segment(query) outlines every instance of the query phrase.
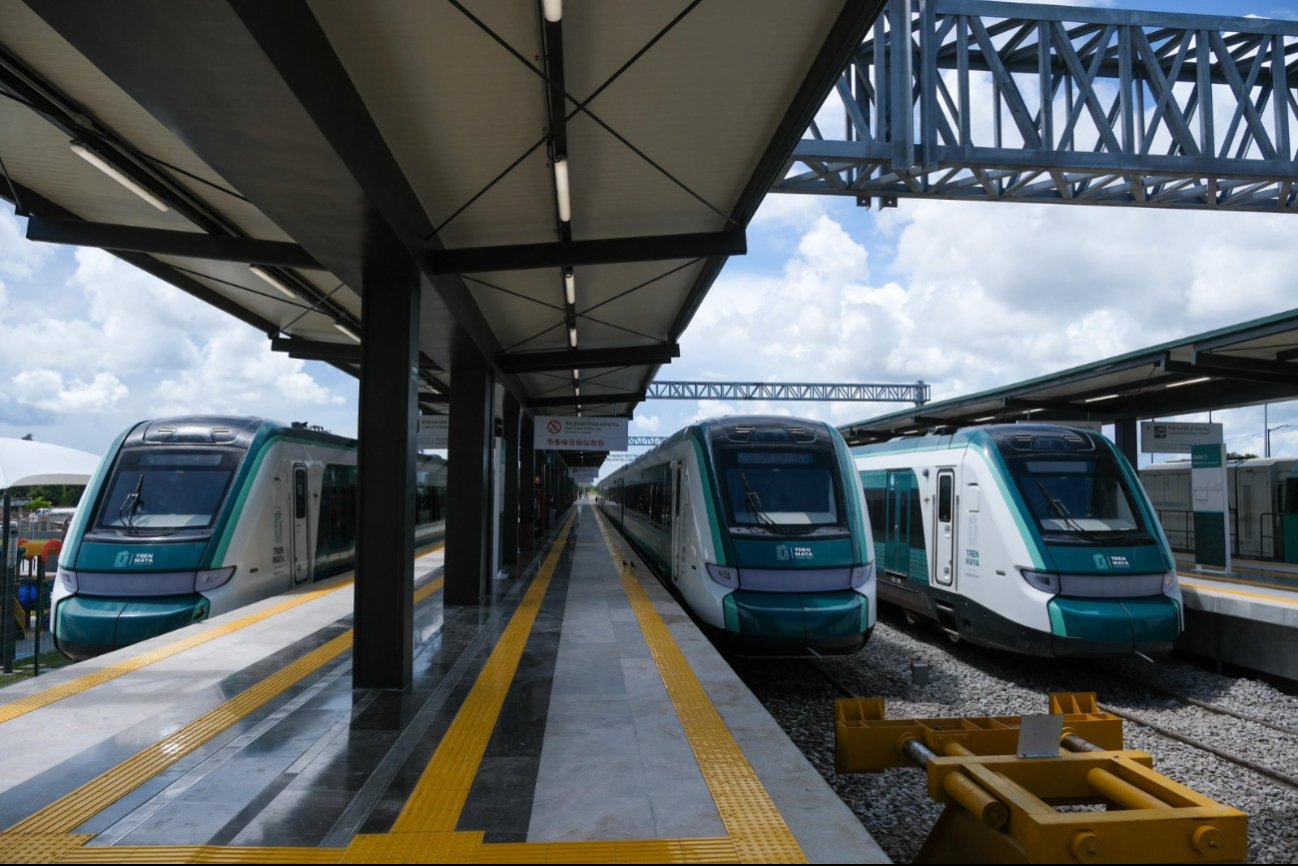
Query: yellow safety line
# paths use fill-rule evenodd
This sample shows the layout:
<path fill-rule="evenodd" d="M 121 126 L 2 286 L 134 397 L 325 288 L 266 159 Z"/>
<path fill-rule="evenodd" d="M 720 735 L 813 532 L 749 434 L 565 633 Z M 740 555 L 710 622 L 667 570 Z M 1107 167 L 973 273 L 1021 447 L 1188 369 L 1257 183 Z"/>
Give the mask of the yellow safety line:
<path fill-rule="evenodd" d="M 1208 586 L 1189 581 L 1181 580 L 1182 585 L 1191 587 L 1197 590 L 1215 593 L 1221 593 L 1259 599 L 1264 599 L 1284 604 L 1298 605 L 1298 596 L 1288 598 L 1221 587 Z"/>
<path fill-rule="evenodd" d="M 239 695 L 70 793 L 57 800 L 8 830 L 6 834 L 41 834 L 68 833 L 113 803 L 207 742 L 351 647 L 354 634 L 349 630 L 251 687 Z"/>
<path fill-rule="evenodd" d="M 332 587 L 313 590 L 295 596 L 281 603 L 226 624 L 130 658 L 68 682 L 23 697 L 0 706 L 0 725 L 41 708 L 208 642 L 248 627 L 283 612 L 354 585 L 354 578 L 349 578 Z M 431 546 L 418 555 L 425 555 L 445 546 L 443 542 Z M 416 595 L 416 602 L 427 596 L 426 592 L 423 597 Z"/>
<path fill-rule="evenodd" d="M 1219 576 L 1203 573 L 1187 573 L 1177 572 L 1183 583 L 1185 578 L 1217 581 L 1272 589 L 1287 590 L 1293 592 L 1298 592 L 1298 587 L 1290 587 L 1279 584 L 1248 580 L 1235 577 Z"/>
<path fill-rule="evenodd" d="M 445 832 L 454 831 L 519 662 L 575 517 L 570 516 L 533 582 L 492 652 L 469 694 L 424 771 L 392 828 L 392 833 Z"/>
<path fill-rule="evenodd" d="M 633 571 L 629 569 L 601 514 L 595 510 L 604 539 L 683 728 L 740 862 L 748 863 L 807 862 L 806 856 L 699 680 Z"/>

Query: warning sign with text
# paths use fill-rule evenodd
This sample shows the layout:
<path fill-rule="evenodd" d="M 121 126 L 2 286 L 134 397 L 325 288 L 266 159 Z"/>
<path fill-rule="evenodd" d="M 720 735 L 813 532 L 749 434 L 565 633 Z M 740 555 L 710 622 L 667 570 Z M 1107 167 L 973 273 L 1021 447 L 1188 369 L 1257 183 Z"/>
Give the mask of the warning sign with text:
<path fill-rule="evenodd" d="M 537 416 L 534 425 L 534 447 L 539 450 L 608 451 L 625 451 L 628 446 L 628 420 L 623 418 L 595 417 Z"/>

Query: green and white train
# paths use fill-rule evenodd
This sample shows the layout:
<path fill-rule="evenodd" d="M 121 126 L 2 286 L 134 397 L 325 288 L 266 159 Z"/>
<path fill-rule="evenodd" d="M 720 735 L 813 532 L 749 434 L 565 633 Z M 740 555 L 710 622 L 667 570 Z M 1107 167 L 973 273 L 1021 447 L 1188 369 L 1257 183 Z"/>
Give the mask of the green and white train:
<path fill-rule="evenodd" d="M 694 616 L 731 648 L 747 651 L 846 653 L 859 649 L 868 638 L 876 618 L 873 551 L 860 486 L 855 481 L 851 456 L 839 432 L 824 423 L 785 417 L 718 418 L 688 426 L 599 484 L 600 507 L 647 559 L 664 583 Z"/>
<path fill-rule="evenodd" d="M 138 422 L 117 438 L 87 487 L 66 535 L 52 597 L 52 630 L 57 648 L 70 658 L 81 659 L 126 646 L 354 567 L 357 514 L 355 441 L 298 425 L 285 425 L 259 418 L 194 416 Z M 441 458 L 419 457 L 416 487 L 416 545 L 431 543 L 444 533 L 446 466 Z"/>
<path fill-rule="evenodd" d="M 880 563 L 879 598 L 906 610 L 908 618 L 932 618 L 954 639 L 1040 656 L 1098 656 L 1169 651 L 1183 628 L 1182 602 L 1172 553 L 1152 507 L 1133 469 L 1108 438 L 1090 432 L 1046 424 L 1015 424 L 965 428 L 954 433 L 905 438 L 852 449 L 866 498 Z"/>

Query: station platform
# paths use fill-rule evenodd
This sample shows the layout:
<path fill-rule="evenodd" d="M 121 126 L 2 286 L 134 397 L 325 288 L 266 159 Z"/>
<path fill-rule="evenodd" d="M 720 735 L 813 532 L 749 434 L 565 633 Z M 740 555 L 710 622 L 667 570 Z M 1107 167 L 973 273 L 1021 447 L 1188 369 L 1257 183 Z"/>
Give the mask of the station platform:
<path fill-rule="evenodd" d="M 414 682 L 403 693 L 351 688 L 351 581 L 343 576 L 0 691 L 0 860 L 7 862 L 492 862 L 888 862 L 884 853 L 636 556 L 588 503 L 580 502 L 521 576 L 494 581 L 490 602 L 470 608 L 441 606 L 440 548 L 417 559 Z"/>
<path fill-rule="evenodd" d="M 1292 564 L 1250 560 L 1233 560 L 1230 572 L 1211 569 L 1196 569 L 1191 558 L 1178 553 L 1178 575 L 1186 608 L 1186 625 L 1177 648 L 1220 663 L 1228 663 L 1298 681 L 1298 567 Z"/>

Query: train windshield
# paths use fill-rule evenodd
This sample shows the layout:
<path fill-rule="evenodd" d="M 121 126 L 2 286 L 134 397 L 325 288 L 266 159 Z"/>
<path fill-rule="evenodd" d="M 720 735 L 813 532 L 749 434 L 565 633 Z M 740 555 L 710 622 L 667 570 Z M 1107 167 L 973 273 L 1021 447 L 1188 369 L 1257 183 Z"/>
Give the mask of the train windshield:
<path fill-rule="evenodd" d="M 805 534 L 827 529 L 845 529 L 834 453 L 830 450 L 794 449 L 765 450 L 721 448 L 718 453 L 718 460 L 724 481 L 730 527 L 751 531 L 772 531 L 784 534 Z"/>
<path fill-rule="evenodd" d="M 122 531 L 172 531 L 210 527 L 231 480 L 240 455 L 236 452 L 220 450 L 201 450 L 142 449 L 124 451 L 117 464 L 95 522 L 98 528 Z"/>
<path fill-rule="evenodd" d="M 1011 474 L 1045 541 L 1057 543 L 1088 544 L 1142 544 L 1155 543 L 1113 454 L 1097 449 L 1086 454 L 1076 453 L 1066 455 L 1009 453 L 1004 455 Z"/>

